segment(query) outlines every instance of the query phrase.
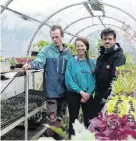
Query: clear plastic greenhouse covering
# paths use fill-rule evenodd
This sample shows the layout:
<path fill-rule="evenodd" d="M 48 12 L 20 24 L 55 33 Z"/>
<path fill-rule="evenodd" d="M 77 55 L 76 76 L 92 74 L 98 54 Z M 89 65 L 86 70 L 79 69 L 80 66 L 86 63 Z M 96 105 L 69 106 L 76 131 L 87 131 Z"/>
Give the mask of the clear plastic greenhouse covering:
<path fill-rule="evenodd" d="M 89 38 L 90 43 L 91 47 L 95 50 L 97 45 L 100 38 L 100 33 L 102 29 L 110 27 L 117 31 L 117 40 L 121 45 L 125 52 L 129 52 L 134 56 L 136 56 L 136 11 L 135 13 L 136 5 L 136 0 L 85 0 L 87 1 L 79 0 L 0 0 L 1 10 L 1 43 L 2 47 L 0 51 L 1 52 L 1 56 L 6 57 L 12 57 L 25 56 L 29 54 L 33 44 L 40 40 L 51 41 L 50 36 L 50 27 L 55 24 L 61 25 L 65 33 L 64 38 L 64 43 L 74 43 L 76 37 L 80 36 Z"/>

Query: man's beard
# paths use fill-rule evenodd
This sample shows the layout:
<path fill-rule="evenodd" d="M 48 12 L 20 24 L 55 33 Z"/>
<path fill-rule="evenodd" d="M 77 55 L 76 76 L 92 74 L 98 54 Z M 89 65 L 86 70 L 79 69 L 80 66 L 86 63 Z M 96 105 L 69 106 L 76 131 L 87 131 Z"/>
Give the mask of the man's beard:
<path fill-rule="evenodd" d="M 104 46 L 105 48 L 109 48 L 113 46 L 109 44 L 105 44 Z M 108 46 L 107 47 L 107 45 L 108 45 Z"/>

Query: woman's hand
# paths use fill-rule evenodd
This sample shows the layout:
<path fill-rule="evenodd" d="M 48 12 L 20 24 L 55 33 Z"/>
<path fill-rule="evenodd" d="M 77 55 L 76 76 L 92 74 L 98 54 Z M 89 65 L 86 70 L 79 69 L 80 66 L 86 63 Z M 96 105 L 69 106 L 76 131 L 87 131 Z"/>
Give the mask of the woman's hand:
<path fill-rule="evenodd" d="M 91 96 L 87 93 L 81 90 L 80 93 L 80 95 L 83 97 L 81 98 L 85 98 L 83 99 L 87 101 L 90 97 Z"/>
<path fill-rule="evenodd" d="M 82 97 L 80 102 L 84 103 L 88 102 L 83 98 Z"/>

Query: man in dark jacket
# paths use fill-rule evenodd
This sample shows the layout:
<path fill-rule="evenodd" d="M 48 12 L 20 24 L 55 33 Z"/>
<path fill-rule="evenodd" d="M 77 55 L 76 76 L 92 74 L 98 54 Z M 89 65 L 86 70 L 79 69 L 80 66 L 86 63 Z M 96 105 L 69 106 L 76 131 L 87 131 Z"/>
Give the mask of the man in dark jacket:
<path fill-rule="evenodd" d="M 116 78 L 116 67 L 120 66 L 124 64 L 126 60 L 124 55 L 123 52 L 122 48 L 120 47 L 119 43 L 116 43 L 116 35 L 115 31 L 109 28 L 105 29 L 101 32 L 101 39 L 103 44 L 104 45 L 100 47 L 100 55 L 97 60 L 95 73 L 96 83 L 95 95 L 94 102 L 94 107 L 95 105 L 94 112 L 94 118 L 100 112 L 104 105 L 104 102 L 110 94 L 111 92 L 111 84 L 113 79 Z"/>

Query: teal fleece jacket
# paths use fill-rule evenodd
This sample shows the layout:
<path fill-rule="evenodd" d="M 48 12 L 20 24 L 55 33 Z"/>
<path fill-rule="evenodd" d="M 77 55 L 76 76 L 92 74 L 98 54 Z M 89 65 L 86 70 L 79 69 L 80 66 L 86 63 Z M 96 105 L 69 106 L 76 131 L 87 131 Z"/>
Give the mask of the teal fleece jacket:
<path fill-rule="evenodd" d="M 81 60 L 77 60 L 75 55 L 75 57 L 72 57 L 68 62 L 66 67 L 65 76 L 65 83 L 68 90 L 68 91 L 77 92 L 75 93 L 80 93 L 81 90 L 85 92 L 86 92 L 91 95 L 93 93 L 95 86 L 95 79 L 93 73 L 95 69 L 95 66 L 96 64 L 94 60 L 90 58 L 89 60 L 90 66 L 88 63 L 87 59 Z"/>

